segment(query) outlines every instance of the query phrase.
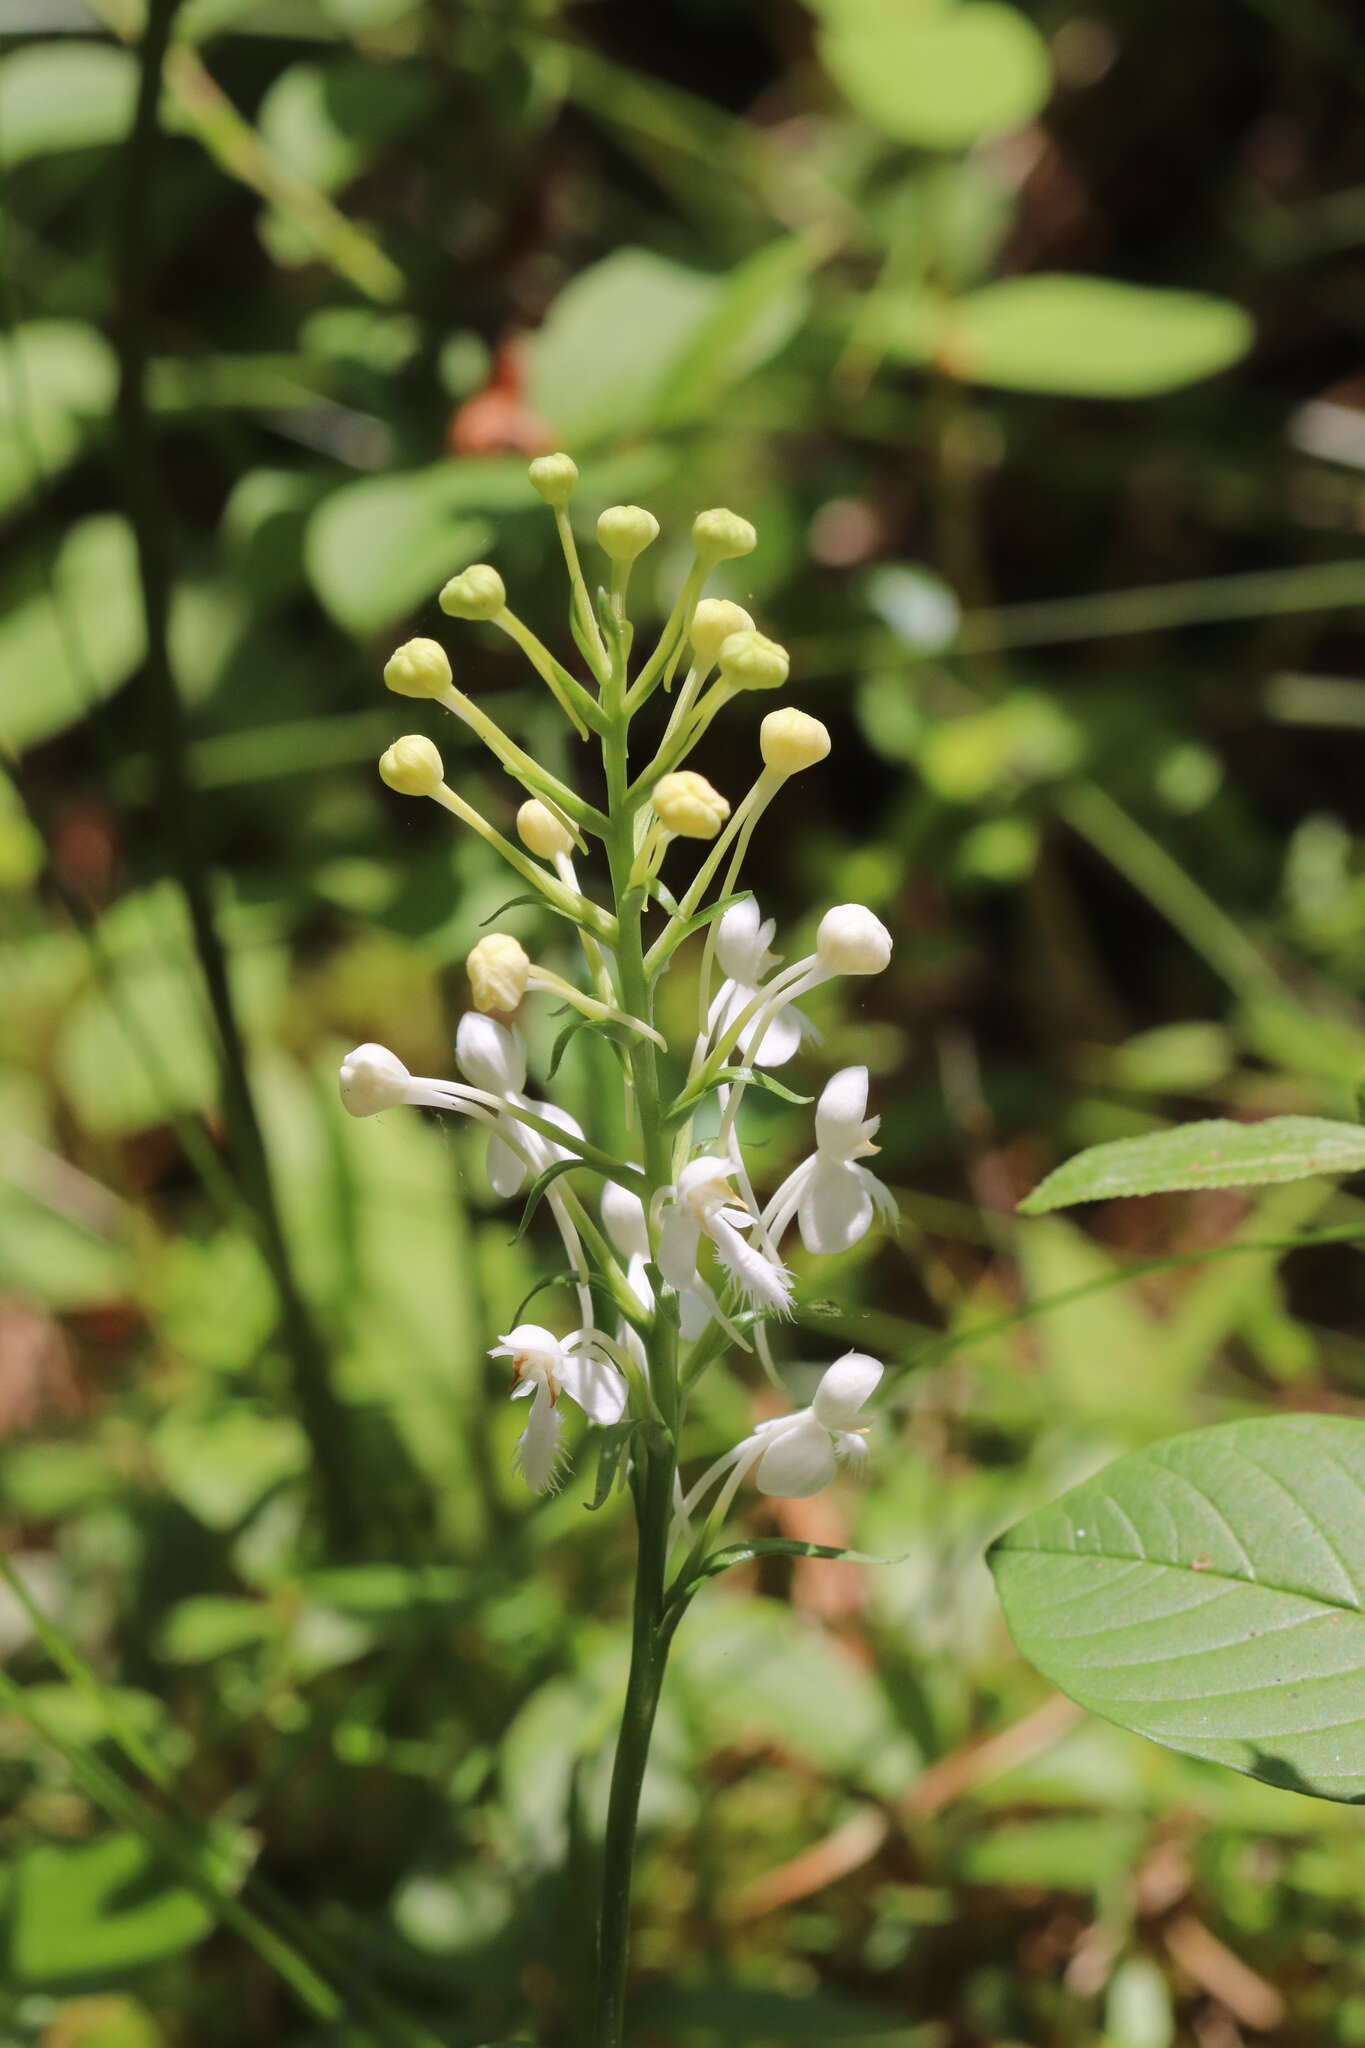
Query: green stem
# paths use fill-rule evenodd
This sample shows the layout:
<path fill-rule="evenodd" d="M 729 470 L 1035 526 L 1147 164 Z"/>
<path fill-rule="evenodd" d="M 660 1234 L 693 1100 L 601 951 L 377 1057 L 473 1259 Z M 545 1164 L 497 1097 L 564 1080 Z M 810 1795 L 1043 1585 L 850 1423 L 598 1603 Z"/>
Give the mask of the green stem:
<path fill-rule="evenodd" d="M 629 1944 L 631 1885 L 640 1797 L 668 1649 L 664 1623 L 665 1575 L 675 1462 L 677 1399 L 677 1321 L 655 1271 L 656 1308 L 650 1339 L 650 1388 L 666 1426 L 640 1429 L 632 1476 L 638 1536 L 630 1670 L 612 1777 L 603 1850 L 593 2048 L 622 2048 Z M 603 747 L 610 826 L 607 847 L 617 919 L 615 950 L 622 1006 L 645 1022 L 652 1022 L 652 994 L 645 966 L 642 927 L 645 891 L 631 885 L 634 802 L 628 790 L 628 703 L 624 660 L 618 653 L 603 697 L 607 716 Z M 634 1038 L 627 1049 L 649 1200 L 671 1181 L 671 1150 L 663 1123 L 657 1049 L 651 1041 Z"/>
<path fill-rule="evenodd" d="M 612 1778 L 603 1851 L 597 1986 L 593 2048 L 623 2048 L 632 1876 L 641 1794 L 671 1632 L 665 1625 L 665 1575 L 673 1470 L 672 1450 L 663 1432 L 641 1431 L 633 1486 L 638 1530 L 638 1557 L 634 1600 L 631 1664 Z"/>
<path fill-rule="evenodd" d="M 1143 895 L 1243 1002 L 1277 991 L 1282 985 L 1263 953 L 1154 838 L 1096 784 L 1078 783 L 1062 793 L 1058 804 L 1059 814 Z"/>

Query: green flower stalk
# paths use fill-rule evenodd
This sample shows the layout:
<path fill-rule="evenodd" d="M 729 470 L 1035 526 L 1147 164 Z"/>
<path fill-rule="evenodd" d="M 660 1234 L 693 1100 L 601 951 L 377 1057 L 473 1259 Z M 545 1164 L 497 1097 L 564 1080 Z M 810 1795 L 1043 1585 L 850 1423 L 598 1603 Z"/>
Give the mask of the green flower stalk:
<path fill-rule="evenodd" d="M 778 691 L 788 682 L 789 656 L 735 603 L 702 595 L 710 569 L 755 547 L 754 527 L 727 509 L 702 512 L 693 523 L 694 560 L 657 642 L 631 676 L 630 570 L 660 529 L 640 506 L 612 506 L 596 523 L 607 583 L 591 596 L 568 515 L 578 470 L 566 454 L 532 462 L 531 485 L 554 513 L 569 579 L 569 621 L 581 672 L 565 667 L 510 610 L 501 575 L 487 563 L 457 573 L 439 593 L 444 613 L 504 631 L 597 755 L 592 800 L 554 774 L 455 685 L 447 652 L 429 638 L 405 642 L 384 668 L 390 690 L 449 710 L 520 787 L 510 835 L 450 783 L 438 748 L 423 734 L 401 736 L 383 755 L 379 773 L 394 792 L 429 798 L 484 840 L 580 940 L 588 988 L 539 963 L 511 931 L 486 935 L 468 957 L 471 1003 L 455 1034 L 457 1080 L 416 1076 L 385 1046 L 358 1046 L 341 1067 L 342 1101 L 358 1117 L 404 1107 L 465 1115 L 487 1132 L 487 1174 L 496 1195 L 544 1200 L 563 1250 L 573 1327 L 519 1323 L 489 1344 L 526 1416 L 513 1462 L 535 1493 L 564 1484 L 576 1442 L 588 1448 L 597 1430 L 633 1503 L 637 1535 L 631 1656 L 602 1847 L 594 2048 L 623 2048 L 631 1886 L 641 1788 L 672 1635 L 696 1590 L 715 1569 L 715 1538 L 746 1482 L 769 1494 L 807 1495 L 868 1460 L 862 1409 L 881 1379 L 881 1363 L 855 1353 L 830 1365 L 808 1405 L 762 1423 L 684 1484 L 689 1400 L 704 1373 L 757 1355 L 767 1368 L 798 1291 L 782 1245 L 793 1230 L 811 1256 L 846 1250 L 895 1208 L 865 1161 L 875 1150 L 866 1068 L 845 1068 L 826 1080 L 815 1111 L 813 1149 L 764 1201 L 755 1189 L 762 1169 L 744 1155 L 743 1100 L 756 1075 L 795 1058 L 808 1031 L 799 1001 L 834 976 L 878 974 L 891 958 L 891 935 L 867 907 L 844 903 L 824 912 L 812 952 L 783 968 L 741 870 L 755 826 L 789 781 L 827 756 L 831 738 L 819 719 L 786 703 L 764 717 L 750 786 L 735 804 L 686 761 L 701 736 L 741 691 Z M 618 1051 L 629 1152 L 617 1157 L 555 1102 L 530 1094 L 522 1020 L 543 999 L 611 1036 Z M 698 1021 L 683 1045 L 670 1045 L 659 1023 L 659 983 L 686 959 L 696 959 Z M 649 750 L 635 724 L 658 688 L 670 692 L 685 653 L 690 663 Z"/>

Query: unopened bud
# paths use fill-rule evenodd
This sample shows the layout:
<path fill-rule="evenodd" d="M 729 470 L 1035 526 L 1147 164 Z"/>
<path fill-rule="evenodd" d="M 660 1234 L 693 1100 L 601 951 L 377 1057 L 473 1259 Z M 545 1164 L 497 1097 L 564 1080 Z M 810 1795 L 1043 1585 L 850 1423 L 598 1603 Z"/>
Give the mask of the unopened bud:
<path fill-rule="evenodd" d="M 495 618 L 506 606 L 506 589 L 502 578 L 490 564 L 475 564 L 449 580 L 440 592 L 438 601 L 441 608 L 447 615 L 464 620 L 489 620 Z"/>
<path fill-rule="evenodd" d="M 727 599 L 703 599 L 695 607 L 689 633 L 692 648 L 699 663 L 709 667 L 714 664 L 724 642 L 735 633 L 753 630 L 754 621 L 743 607 Z"/>
<path fill-rule="evenodd" d="M 784 776 L 791 776 L 821 761 L 831 752 L 830 734 L 822 722 L 794 707 L 783 707 L 766 715 L 760 725 L 760 748 L 765 767 Z"/>
<path fill-rule="evenodd" d="M 442 759 L 436 746 L 423 735 L 407 735 L 394 742 L 380 758 L 379 773 L 386 785 L 397 792 L 417 796 L 431 796 L 444 785 L 444 773 Z"/>
<path fill-rule="evenodd" d="M 659 536 L 658 520 L 647 509 L 633 505 L 618 505 L 606 509 L 599 517 L 596 529 L 598 542 L 610 559 L 619 564 L 631 563 Z"/>
<path fill-rule="evenodd" d="M 817 932 L 816 951 L 820 965 L 832 974 L 867 975 L 882 972 L 891 960 L 892 936 L 878 918 L 866 907 L 858 904 L 843 904 L 831 908 L 822 919 Z"/>
<path fill-rule="evenodd" d="M 530 971 L 530 961 L 521 943 L 509 934 L 494 933 L 487 936 L 474 947 L 467 959 L 466 968 L 475 1008 L 482 1012 L 514 1013 L 525 995 Z"/>
<path fill-rule="evenodd" d="M 753 551 L 757 543 L 756 530 L 750 522 L 723 507 L 700 512 L 694 520 L 692 531 L 693 542 L 698 555 L 708 562 L 716 562 L 745 555 Z"/>
<path fill-rule="evenodd" d="M 573 845 L 572 835 L 560 819 L 540 800 L 532 798 L 521 804 L 516 816 L 516 829 L 524 845 L 533 853 L 547 860 L 571 852 Z"/>
<path fill-rule="evenodd" d="M 664 775 L 654 789 L 652 801 L 655 814 L 667 829 L 678 836 L 708 840 L 714 838 L 730 812 L 729 802 L 700 774 L 691 770 L 681 770 Z"/>
<path fill-rule="evenodd" d="M 468 1011 L 461 1018 L 456 1032 L 455 1055 L 460 1072 L 468 1084 L 494 1094 L 517 1093 L 524 1088 L 526 1080 L 526 1058 L 518 1034 L 494 1019 L 475 1011 Z"/>
<path fill-rule="evenodd" d="M 415 638 L 404 643 L 390 657 L 384 668 L 384 680 L 388 688 L 398 694 L 416 698 L 436 698 L 451 685 L 452 669 L 444 649 L 435 641 L 425 638 Z"/>
<path fill-rule="evenodd" d="M 355 1117 L 365 1117 L 404 1103 L 411 1076 L 403 1062 L 383 1045 L 367 1043 L 354 1049 L 342 1062 L 339 1073 L 339 1090 L 344 1107 Z"/>
<path fill-rule="evenodd" d="M 538 457 L 530 463 L 528 473 L 531 485 L 546 504 L 557 508 L 566 505 L 577 483 L 579 475 L 577 466 L 568 454 L 559 452 Z"/>
<path fill-rule="evenodd" d="M 787 680 L 790 665 L 787 651 L 777 643 L 751 629 L 731 634 L 722 645 L 718 657 L 719 672 L 727 683 L 737 689 L 766 689 L 780 687 Z"/>

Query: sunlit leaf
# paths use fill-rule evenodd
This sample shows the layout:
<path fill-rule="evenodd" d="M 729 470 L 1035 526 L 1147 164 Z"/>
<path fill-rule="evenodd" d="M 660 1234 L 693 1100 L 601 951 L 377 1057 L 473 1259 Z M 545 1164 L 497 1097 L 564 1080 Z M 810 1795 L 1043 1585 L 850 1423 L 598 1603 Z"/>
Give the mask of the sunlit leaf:
<path fill-rule="evenodd" d="M 201 1940 L 213 1924 L 205 1907 L 192 1893 L 164 1881 L 144 1844 L 133 1835 L 113 1834 L 88 1843 L 41 1843 L 24 1850 L 17 1867 L 11 1907 L 10 1960 L 14 1983 L 30 1988 L 115 1977 L 177 1954 Z"/>
<path fill-rule="evenodd" d="M 1249 316 L 1234 303 L 1205 293 L 1149 288 L 1101 278 L 1064 274 L 1032 274 L 987 284 L 955 301 L 935 300 L 916 290 L 883 293 L 868 312 L 868 324 L 889 354 L 911 361 L 935 361 L 942 370 L 964 382 L 1034 393 L 1095 398 L 1132 399 L 1162 394 L 1222 372 L 1246 354 L 1255 335 Z"/>
<path fill-rule="evenodd" d="M 1167 1746 L 1231 1766 L 1270 1783 L 1330 1799 L 1365 1802 L 1365 1421 L 1307 1414 L 1241 1422 L 1199 1430 L 1132 1453 L 1013 1527 L 989 1555 L 1010 1628 L 1021 1653 L 1079 1704 Z"/>
<path fill-rule="evenodd" d="M 622 248 L 579 275 L 560 293 L 530 345 L 529 397 L 535 410 L 550 422 L 559 438 L 573 448 L 631 432 L 648 423 L 674 369 L 684 363 L 721 298 L 722 280 L 687 268 L 645 249 Z"/>
<path fill-rule="evenodd" d="M 133 536 L 126 522 L 112 514 L 91 515 L 70 528 L 56 554 L 51 589 L 37 589 L 11 606 L 0 624 L 0 671 L 6 682 L 0 702 L 0 740 L 17 752 L 60 733 L 108 698 L 127 680 L 143 657 L 144 626 L 136 578 Z"/>
<path fill-rule="evenodd" d="M 1161 1192 L 1277 1184 L 1328 1174 L 1352 1174 L 1365 1170 L 1365 1126 L 1316 1117 L 1281 1116 L 1247 1124 L 1217 1118 L 1093 1146 L 1060 1166 L 1019 1204 L 1021 1214 L 1035 1215 L 1071 1204 Z"/>
<path fill-rule="evenodd" d="M 72 37 L 12 50 L 0 63 L 0 164 L 8 169 L 37 156 L 118 143 L 130 127 L 139 69 L 132 53 L 114 44 Z"/>
<path fill-rule="evenodd" d="M 1005 132 L 1031 120 L 1047 102 L 1051 87 L 1050 64 L 1043 38 L 1021 12 L 996 0 L 968 0 L 966 5 L 914 4 L 914 0 L 826 0 L 821 53 L 832 78 L 859 114 L 898 142 L 945 150 L 965 149 L 985 136 Z"/>
<path fill-rule="evenodd" d="M 305 546 L 306 571 L 320 600 L 336 621 L 356 633 L 368 633 L 389 624 L 419 605 L 433 608 L 441 585 L 487 549 L 493 534 L 483 515 L 506 510 L 526 511 L 525 463 L 491 459 L 459 463 L 449 462 L 346 484 L 323 501 L 309 522 Z"/>

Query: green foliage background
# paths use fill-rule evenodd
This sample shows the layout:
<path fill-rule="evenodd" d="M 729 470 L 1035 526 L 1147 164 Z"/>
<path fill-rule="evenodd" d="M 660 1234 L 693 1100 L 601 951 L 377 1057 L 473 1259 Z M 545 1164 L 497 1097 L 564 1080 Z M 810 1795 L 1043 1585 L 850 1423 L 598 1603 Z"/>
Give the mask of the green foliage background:
<path fill-rule="evenodd" d="M 465 686 L 571 774 L 554 709 L 493 637 L 438 621 L 438 583 L 490 551 L 535 629 L 566 645 L 551 525 L 524 483 L 526 454 L 562 444 L 580 461 L 582 531 L 614 499 L 647 501 L 666 527 L 634 588 L 655 602 L 677 580 L 692 511 L 732 503 L 761 533 L 727 585 L 793 653 L 794 698 L 828 720 L 836 749 L 760 833 L 753 879 L 791 954 L 831 899 L 867 900 L 896 933 L 897 960 L 861 1005 L 835 1010 L 810 1072 L 866 1061 L 905 1227 L 807 1288 L 792 1366 L 854 1342 L 891 1362 L 867 1495 L 747 1509 L 752 1529 L 899 1557 L 884 1571 L 769 1559 L 708 1589 L 680 1635 L 647 1796 L 635 2028 L 642 2045 L 877 2040 L 926 2048 L 1204 2048 L 1365 2043 L 1361 1817 L 1180 1759 L 1070 1710 L 1016 1656 L 982 1558 L 996 1533 L 1119 1453 L 1196 1424 L 1299 1410 L 1362 1412 L 1359 1253 L 1244 1248 L 1365 1225 L 1335 1182 L 1181 1194 L 1022 1223 L 1013 1204 L 1075 1147 L 1201 1116 L 1350 1115 L 1365 1056 L 1360 647 L 1365 44 L 1332 0 L 1048 0 L 650 0 L 186 0 L 166 75 L 165 144 L 144 239 L 154 287 L 150 393 L 173 518 L 172 647 L 184 732 L 149 691 L 120 437 L 113 225 L 137 80 L 135 0 L 0 12 L 3 225 L 0 1009 L 0 1516 L 17 1588 L 0 1609 L 0 2041 L 8 2048 L 208 2048 L 250 2042 L 573 2043 L 590 1968 L 592 1857 L 622 1669 L 627 1516 L 586 1510 L 592 1472 L 534 1508 L 508 1470 L 515 1423 L 484 1350 L 549 1262 L 490 1200 L 468 1135 L 406 1116 L 352 1125 L 334 1096 L 338 1055 L 377 1037 L 420 1072 L 447 1073 L 463 955 L 509 890 L 487 853 L 380 788 L 372 760 L 414 716 L 377 687 L 391 645 L 440 628 Z M 262 1236 L 262 1167 L 229 1087 L 183 888 L 196 849 L 207 865 L 281 1230 Z M 737 795 L 757 722 L 737 706 L 700 764 Z M 697 1419 L 699 1457 L 747 1426 L 749 1396 L 716 1384 Z M 565 1060 L 562 1099 L 589 1122 L 602 1093 L 588 1033 Z M 433 725 L 471 796 L 505 821 L 506 787 Z M 773 1179 L 804 1149 L 801 1115 L 765 1101 Z"/>

